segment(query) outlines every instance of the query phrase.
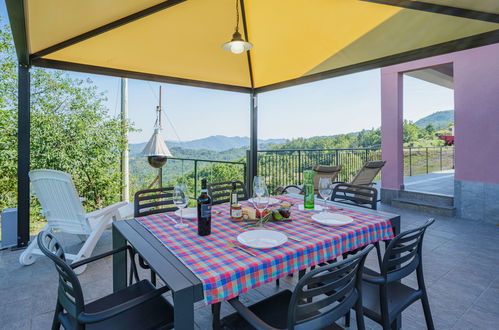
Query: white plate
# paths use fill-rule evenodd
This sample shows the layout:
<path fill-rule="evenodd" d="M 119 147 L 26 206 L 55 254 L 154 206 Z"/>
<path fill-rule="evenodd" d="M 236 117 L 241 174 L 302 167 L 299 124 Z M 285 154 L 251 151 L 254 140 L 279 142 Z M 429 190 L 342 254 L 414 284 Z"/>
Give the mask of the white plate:
<path fill-rule="evenodd" d="M 182 209 L 182 217 L 188 219 L 197 219 L 197 208 L 186 208 Z M 173 213 L 179 217 L 180 217 L 180 210 L 178 210 Z"/>
<path fill-rule="evenodd" d="M 280 232 L 271 230 L 262 229 L 260 230 L 250 230 L 242 233 L 237 236 L 238 242 L 246 246 L 257 249 L 268 249 L 272 248 L 277 247 L 287 242 L 288 239 L 286 235 Z"/>
<path fill-rule="evenodd" d="M 316 222 L 323 225 L 330 226 L 341 226 L 346 225 L 351 223 L 355 220 L 354 219 L 348 216 L 342 214 L 327 212 L 323 212 L 316 214 L 312 215 L 311 219 Z"/>
<path fill-rule="evenodd" d="M 270 197 L 269 200 L 269 205 L 272 205 L 277 204 L 281 202 L 281 200 L 274 198 Z M 249 201 L 251 203 L 253 203 L 253 198 L 250 198 Z"/>
<path fill-rule="evenodd" d="M 313 210 L 311 209 L 305 209 L 303 204 L 299 204 L 298 207 L 299 210 L 301 211 L 321 211 L 325 208 L 322 205 L 316 204 L 315 203 L 314 208 Z"/>

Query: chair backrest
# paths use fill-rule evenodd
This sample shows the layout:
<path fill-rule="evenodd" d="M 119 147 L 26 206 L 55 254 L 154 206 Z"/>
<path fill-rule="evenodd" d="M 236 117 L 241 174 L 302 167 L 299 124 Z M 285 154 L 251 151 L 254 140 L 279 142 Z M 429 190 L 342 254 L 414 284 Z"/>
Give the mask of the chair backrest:
<path fill-rule="evenodd" d="M 78 234 L 89 234 L 91 229 L 86 218 L 85 212 L 82 205 L 74 184 L 70 175 L 61 171 L 45 169 L 31 170 L 29 176 L 36 195 L 42 207 L 42 213 L 47 220 L 49 227 L 53 230 L 59 230 L 67 233 Z"/>
<path fill-rule="evenodd" d="M 416 270 L 422 263 L 422 245 L 425 232 L 427 228 L 435 222 L 435 219 L 431 218 L 423 225 L 414 229 L 403 232 L 398 235 L 391 241 L 387 247 L 381 264 L 380 271 L 381 275 L 386 278 L 387 282 L 397 281 L 407 276 Z"/>
<path fill-rule="evenodd" d="M 213 205 L 225 203 L 230 201 L 230 196 L 232 189 L 232 182 L 235 182 L 238 196 L 238 200 L 247 200 L 248 196 L 246 188 L 243 182 L 239 181 L 226 181 L 222 182 L 217 182 L 209 183 L 207 187 L 209 194 L 212 200 Z"/>
<path fill-rule="evenodd" d="M 160 213 L 176 211 L 178 209 L 175 205 L 173 200 L 174 194 L 174 187 L 163 187 L 161 188 L 150 189 L 137 191 L 134 196 L 134 217 L 140 217 Z"/>
<path fill-rule="evenodd" d="M 377 210 L 378 192 L 376 188 L 367 186 L 363 186 L 355 185 L 344 183 L 340 183 L 335 186 L 332 193 L 331 200 L 336 201 L 342 202 L 347 201 L 354 204 L 366 207 L 367 204 L 371 209 Z"/>
<path fill-rule="evenodd" d="M 351 182 L 351 184 L 360 185 L 371 185 L 373 181 L 378 174 L 381 170 L 384 165 L 385 165 L 386 161 L 380 161 L 367 161 Z"/>
<path fill-rule="evenodd" d="M 330 178 L 332 183 L 333 182 L 334 182 L 342 168 L 342 165 L 335 166 L 331 165 L 316 165 L 312 168 L 315 173 L 314 178 L 314 184 L 316 191 L 318 188 L 318 186 L 320 178 Z"/>
<path fill-rule="evenodd" d="M 42 252 L 45 255 L 55 263 L 55 267 L 58 273 L 59 282 L 58 295 L 58 301 L 65 311 L 75 319 L 76 319 L 79 314 L 84 311 L 84 299 L 81 286 L 77 276 L 73 270 L 66 261 L 63 249 L 51 231 L 43 231 L 38 234 L 37 240 L 39 248 Z"/>
<path fill-rule="evenodd" d="M 326 265 L 315 269 L 306 274 L 297 284 L 294 290 L 288 309 L 287 329 L 297 329 L 322 328 L 333 323 L 348 312 L 355 304 L 360 295 L 360 291 L 363 267 L 366 257 L 373 247 L 371 244 L 356 254 L 340 262 Z"/>

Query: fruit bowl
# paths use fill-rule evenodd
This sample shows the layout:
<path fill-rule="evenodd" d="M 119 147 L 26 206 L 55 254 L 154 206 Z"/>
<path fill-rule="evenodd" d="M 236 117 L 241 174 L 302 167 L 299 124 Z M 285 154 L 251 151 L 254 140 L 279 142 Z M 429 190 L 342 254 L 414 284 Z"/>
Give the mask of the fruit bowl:
<path fill-rule="evenodd" d="M 251 207 L 243 206 L 243 219 L 239 221 L 260 221 L 261 218 L 263 223 L 271 221 L 275 222 L 288 221 L 292 221 L 291 214 L 291 208 L 292 204 L 288 202 L 280 202 L 282 203 L 269 207 L 260 214 L 260 212 Z"/>

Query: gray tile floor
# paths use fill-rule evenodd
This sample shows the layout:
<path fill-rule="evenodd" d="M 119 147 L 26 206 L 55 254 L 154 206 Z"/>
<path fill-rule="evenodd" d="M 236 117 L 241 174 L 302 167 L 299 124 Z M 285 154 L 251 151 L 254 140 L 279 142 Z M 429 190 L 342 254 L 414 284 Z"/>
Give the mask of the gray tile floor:
<path fill-rule="evenodd" d="M 424 248 L 424 268 L 434 321 L 437 329 L 499 329 L 499 226 L 454 218 L 440 217 L 427 233 Z M 32 266 L 20 266 L 17 260 L 21 251 L 0 251 L 0 329 L 49 329 L 55 304 L 57 284 L 55 270 L 47 258 L 41 258 Z M 108 258 L 91 265 L 80 277 L 87 302 L 111 292 L 111 260 Z M 280 288 L 271 283 L 250 291 L 241 297 L 243 302 L 251 303 L 284 288 L 292 288 L 296 277 L 283 279 Z M 403 313 L 403 329 L 424 329 L 425 325 L 421 305 L 417 302 Z M 425 215 L 381 206 L 382 209 L 395 213 L 401 214 L 403 231 L 425 222 Z M 195 320 L 197 329 L 209 329 L 211 325 L 210 308 L 200 303 L 196 306 Z M 96 254 L 110 249 L 111 243 L 111 232 L 106 232 L 96 248 Z M 371 255 L 366 266 L 376 268 L 375 255 Z M 369 329 L 381 329 L 378 325 L 366 319 L 366 324 Z M 230 305 L 223 304 L 222 314 L 232 313 Z M 415 285 L 415 278 L 411 277 L 406 280 L 406 284 Z M 68 237 L 64 237 L 64 243 L 71 246 L 72 242 Z"/>
<path fill-rule="evenodd" d="M 447 170 L 449 171 L 436 172 L 427 174 L 423 174 L 412 176 L 408 176 L 404 177 L 404 182 L 405 190 L 429 193 L 434 193 L 452 196 L 454 195 L 454 170 Z"/>

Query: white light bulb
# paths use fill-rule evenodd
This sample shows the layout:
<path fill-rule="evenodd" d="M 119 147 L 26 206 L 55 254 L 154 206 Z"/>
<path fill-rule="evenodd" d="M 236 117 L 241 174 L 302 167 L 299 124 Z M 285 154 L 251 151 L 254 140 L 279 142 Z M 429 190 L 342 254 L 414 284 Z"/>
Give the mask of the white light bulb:
<path fill-rule="evenodd" d="M 233 41 L 230 48 L 231 52 L 235 54 L 239 54 L 243 52 L 244 50 L 244 46 L 243 42 L 239 41 Z"/>

